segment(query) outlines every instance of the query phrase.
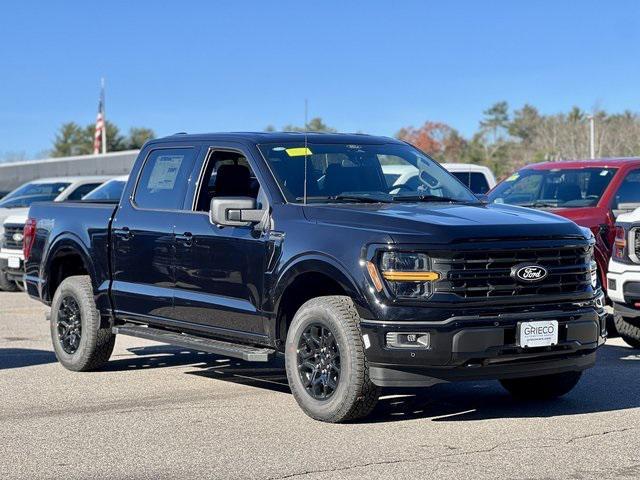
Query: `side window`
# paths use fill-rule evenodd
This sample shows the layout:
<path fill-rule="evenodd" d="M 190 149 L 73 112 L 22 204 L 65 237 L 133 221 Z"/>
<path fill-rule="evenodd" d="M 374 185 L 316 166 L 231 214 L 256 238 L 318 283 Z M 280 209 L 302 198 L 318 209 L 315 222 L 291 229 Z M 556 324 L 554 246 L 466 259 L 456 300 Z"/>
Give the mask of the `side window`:
<path fill-rule="evenodd" d="M 146 161 L 135 192 L 134 199 L 136 205 L 141 208 L 148 209 L 174 210 L 182 208 L 188 184 L 188 180 L 195 156 L 195 150 L 190 148 L 178 148 L 174 149 L 160 149 L 151 152 Z"/>
<path fill-rule="evenodd" d="M 209 212 L 211 200 L 215 197 L 251 197 L 257 199 L 256 208 L 262 208 L 266 203 L 266 198 L 245 156 L 239 152 L 227 151 L 220 150 L 211 152 L 206 164 L 196 198 L 195 211 Z"/>
<path fill-rule="evenodd" d="M 613 204 L 614 213 L 618 214 L 626 211 L 630 211 L 640 207 L 640 169 L 638 170 L 634 170 L 628 173 L 616 193 Z"/>
<path fill-rule="evenodd" d="M 101 183 L 92 183 L 86 184 L 80 186 L 73 191 L 66 199 L 72 201 L 79 200 L 87 194 L 101 185 Z"/>

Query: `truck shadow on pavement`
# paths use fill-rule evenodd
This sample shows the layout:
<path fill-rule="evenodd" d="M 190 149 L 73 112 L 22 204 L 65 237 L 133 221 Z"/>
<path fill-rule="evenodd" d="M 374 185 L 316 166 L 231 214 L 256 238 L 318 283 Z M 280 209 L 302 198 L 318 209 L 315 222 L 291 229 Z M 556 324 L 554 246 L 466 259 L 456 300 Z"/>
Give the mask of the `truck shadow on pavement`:
<path fill-rule="evenodd" d="M 52 351 L 24 348 L 0 348 L 0 370 L 5 370 L 52 363 L 57 361 L 55 355 Z"/>
<path fill-rule="evenodd" d="M 438 422 L 469 421 L 502 418 L 548 417 L 620 410 L 640 407 L 640 382 L 636 381 L 640 371 L 640 350 L 608 344 L 599 350 L 597 366 L 586 372 L 577 387 L 567 395 L 554 401 L 540 402 L 525 402 L 515 400 L 494 381 L 441 384 L 425 389 L 384 389 L 379 404 L 371 415 L 357 423 L 389 422 L 423 418 Z M 284 360 L 280 357 L 266 364 L 251 363 L 165 345 L 128 349 L 137 357 L 115 358 L 107 365 L 106 370 L 130 370 L 174 366 L 186 366 L 197 369 L 185 373 L 219 381 L 224 381 L 284 393 L 290 393 L 284 368 Z"/>

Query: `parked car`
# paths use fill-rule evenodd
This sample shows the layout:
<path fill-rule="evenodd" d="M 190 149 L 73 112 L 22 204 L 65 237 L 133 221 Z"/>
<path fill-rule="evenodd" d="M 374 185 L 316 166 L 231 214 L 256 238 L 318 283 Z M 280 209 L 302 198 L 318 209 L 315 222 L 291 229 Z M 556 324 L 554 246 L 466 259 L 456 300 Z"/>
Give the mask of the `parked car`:
<path fill-rule="evenodd" d="M 493 173 L 487 166 L 473 164 L 457 163 L 444 163 L 441 165 L 445 168 L 470 189 L 474 194 L 487 194 L 491 189 L 495 187 L 497 182 Z"/>
<path fill-rule="evenodd" d="M 529 207 L 548 211 L 567 218 L 591 230 L 596 238 L 595 257 L 599 269 L 602 285 L 606 290 L 606 275 L 615 237 L 615 220 L 618 215 L 631 211 L 640 205 L 640 158 L 632 159 L 609 159 L 555 162 L 548 162 L 527 166 L 500 183 L 488 196 L 491 202 Z"/>
<path fill-rule="evenodd" d="M 102 202 L 118 202 L 122 195 L 124 189 L 128 180 L 128 176 L 118 176 L 120 177 L 115 177 L 107 181 L 103 184 L 91 191 L 82 198 L 83 201 Z"/>
<path fill-rule="evenodd" d="M 85 176 L 87 177 L 70 177 L 48 178 L 29 182 L 12 191 L 0 201 L 0 290 L 11 291 L 22 288 L 23 266 L 22 239 L 24 225 L 27 218 L 28 208 L 33 202 L 46 201 L 53 201 L 57 202 L 79 200 L 86 194 L 102 184 L 108 177 Z"/>
<path fill-rule="evenodd" d="M 563 396 L 577 384 L 583 370 L 594 365 L 597 348 L 605 342 L 604 295 L 597 286 L 592 233 L 561 217 L 528 209 L 482 202 L 440 165 L 410 145 L 388 138 L 363 135 L 275 133 L 175 135 L 149 142 L 142 148 L 119 203 L 41 203 L 32 205 L 25 229 L 26 286 L 29 295 L 51 306 L 50 325 L 54 352 L 64 367 L 77 371 L 99 369 L 109 360 L 117 334 L 130 335 L 260 363 L 283 353 L 291 391 L 301 408 L 313 418 L 334 423 L 365 416 L 373 409 L 382 387 L 426 387 L 440 382 L 475 379 L 498 379 L 514 396 L 533 399 Z M 417 168 L 422 189 L 400 191 L 386 179 L 382 161 Z"/>
<path fill-rule="evenodd" d="M 442 166 L 455 176 L 475 194 L 487 194 L 496 184 L 496 178 L 488 167 L 474 164 L 452 163 L 443 163 Z M 408 189 L 415 189 L 419 187 L 420 181 L 418 178 L 419 172 L 417 168 L 411 165 L 383 164 L 382 167 L 383 173 L 388 183 L 392 182 L 398 189 L 405 187 Z"/>
<path fill-rule="evenodd" d="M 614 303 L 614 311 L 616 327 L 622 339 L 632 347 L 640 349 L 640 208 L 632 212 L 620 215 L 617 220 L 615 242 L 607 276 L 609 297 Z"/>

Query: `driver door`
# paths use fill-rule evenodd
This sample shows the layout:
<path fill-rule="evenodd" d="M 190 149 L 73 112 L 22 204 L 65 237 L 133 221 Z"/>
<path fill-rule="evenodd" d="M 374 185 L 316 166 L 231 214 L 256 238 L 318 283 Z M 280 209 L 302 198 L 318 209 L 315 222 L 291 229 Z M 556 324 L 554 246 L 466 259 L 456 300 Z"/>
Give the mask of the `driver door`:
<path fill-rule="evenodd" d="M 262 341 L 267 333 L 262 309 L 263 287 L 267 245 L 265 237 L 252 226 L 218 226 L 211 223 L 209 216 L 209 204 L 213 197 L 258 197 L 260 188 L 247 159 L 247 154 L 240 150 L 211 147 L 208 151 L 196 190 L 190 214 L 181 215 L 175 222 L 175 283 L 173 318 L 178 321 L 192 324 L 199 329 L 215 334 L 240 338 L 254 337 L 258 341 Z"/>

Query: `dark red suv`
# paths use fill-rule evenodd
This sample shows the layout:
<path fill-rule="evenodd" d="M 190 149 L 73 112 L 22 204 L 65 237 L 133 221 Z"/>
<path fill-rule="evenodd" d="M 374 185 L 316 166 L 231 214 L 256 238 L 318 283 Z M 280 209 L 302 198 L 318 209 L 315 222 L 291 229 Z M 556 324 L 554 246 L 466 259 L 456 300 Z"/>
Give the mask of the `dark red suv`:
<path fill-rule="evenodd" d="M 640 207 L 640 158 L 626 158 L 552 162 L 530 165 L 522 169 L 496 186 L 488 195 L 491 202 L 502 203 L 547 210 L 567 218 L 582 226 L 590 228 L 596 237 L 596 250 L 595 254 L 602 286 L 606 289 L 606 275 L 615 235 L 615 219 L 617 215 Z"/>

